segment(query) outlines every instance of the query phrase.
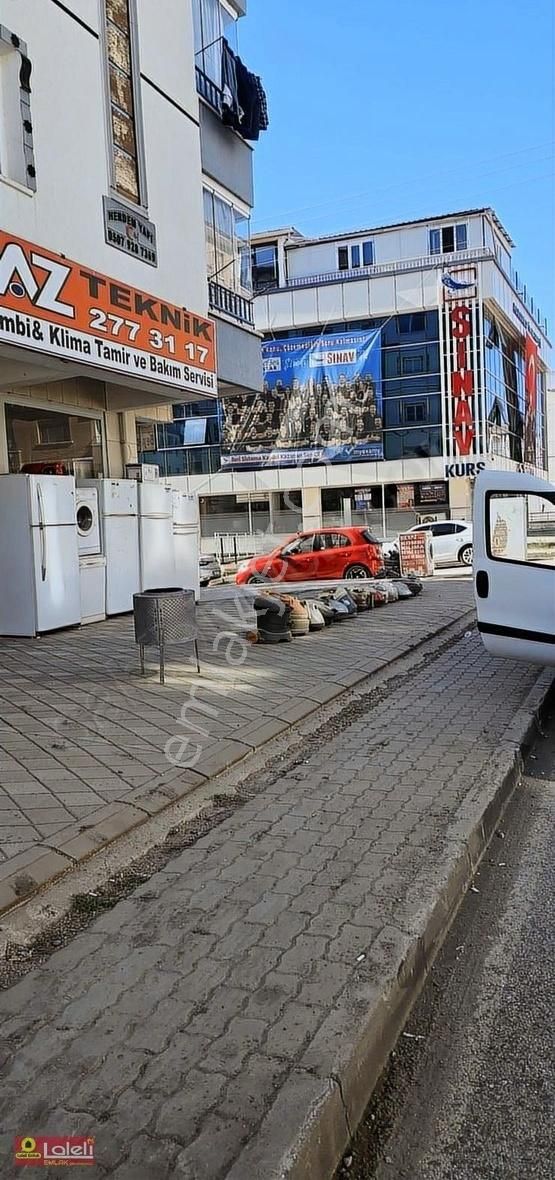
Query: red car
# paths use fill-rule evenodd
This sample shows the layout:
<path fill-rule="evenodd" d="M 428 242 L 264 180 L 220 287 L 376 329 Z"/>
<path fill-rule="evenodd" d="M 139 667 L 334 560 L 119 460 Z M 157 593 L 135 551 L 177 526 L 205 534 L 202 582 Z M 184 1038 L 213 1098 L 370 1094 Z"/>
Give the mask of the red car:
<path fill-rule="evenodd" d="M 383 572 L 383 558 L 381 546 L 368 529 L 364 527 L 318 529 L 312 532 L 297 534 L 269 554 L 255 557 L 244 561 L 239 565 L 235 580 L 239 584 L 263 581 L 265 578 L 278 581 L 304 581 L 312 579 L 354 579 L 376 576 Z"/>

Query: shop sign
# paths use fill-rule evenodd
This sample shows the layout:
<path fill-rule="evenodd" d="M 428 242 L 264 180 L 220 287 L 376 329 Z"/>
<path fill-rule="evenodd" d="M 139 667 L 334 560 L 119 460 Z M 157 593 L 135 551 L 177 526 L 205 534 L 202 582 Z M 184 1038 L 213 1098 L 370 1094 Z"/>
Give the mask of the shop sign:
<path fill-rule="evenodd" d="M 115 199 L 103 196 L 103 212 L 105 239 L 108 244 L 154 267 L 158 265 L 156 237 L 156 229 L 154 223 L 129 208 Z"/>
<path fill-rule="evenodd" d="M 445 475 L 446 479 L 455 478 L 474 478 L 482 471 L 487 467 L 485 461 L 475 461 L 471 462 L 456 462 L 445 464 Z"/>
<path fill-rule="evenodd" d="M 196 393 L 200 396 L 217 393 L 215 343 L 215 329 L 212 321 L 44 249 L 0 231 L 0 342 L 22 347 L 65 360 Z"/>
<path fill-rule="evenodd" d="M 437 503 L 444 503 L 447 499 L 447 490 L 444 482 L 435 482 L 431 483 L 423 483 L 419 485 L 419 500 L 420 504 Z"/>
<path fill-rule="evenodd" d="M 415 491 L 414 484 L 402 484 L 398 486 L 397 493 L 397 506 L 399 510 L 406 510 L 411 508 L 414 506 L 415 498 Z"/>
<path fill-rule="evenodd" d="M 354 490 L 355 508 L 358 511 L 364 511 L 372 508 L 372 488 L 358 488 Z"/>
<path fill-rule="evenodd" d="M 431 535 L 428 531 L 424 530 L 420 532 L 401 533 L 398 538 L 401 570 L 402 575 L 414 574 L 420 577 L 428 577 L 433 575 L 434 570 Z"/>
<path fill-rule="evenodd" d="M 474 374 L 472 366 L 471 347 L 472 326 L 471 321 L 471 308 L 465 304 L 458 304 L 449 310 L 449 317 L 452 341 L 452 360 L 451 383 L 453 437 L 455 453 L 464 456 L 471 454 L 475 437 L 474 399 L 475 389 Z"/>

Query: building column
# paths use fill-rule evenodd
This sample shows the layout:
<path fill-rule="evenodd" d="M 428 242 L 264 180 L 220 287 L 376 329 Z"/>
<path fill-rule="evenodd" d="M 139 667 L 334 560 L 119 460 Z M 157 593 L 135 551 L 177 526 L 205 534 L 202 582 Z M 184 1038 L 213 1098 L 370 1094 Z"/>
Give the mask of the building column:
<path fill-rule="evenodd" d="M 125 474 L 125 464 L 137 462 L 136 419 L 134 411 L 108 411 L 105 416 L 106 430 L 106 442 L 108 469 L 105 474 L 112 478 L 122 478 Z"/>
<path fill-rule="evenodd" d="M 309 487 L 302 489 L 302 528 L 304 532 L 322 528 L 322 512 L 321 487 Z"/>
<path fill-rule="evenodd" d="M 275 523 L 276 519 L 280 511 L 280 492 L 269 492 L 269 524 L 270 532 L 273 536 L 277 532 Z"/>
<path fill-rule="evenodd" d="M 449 481 L 449 503 L 451 516 L 455 519 L 472 520 L 472 487 L 471 480 L 467 477 L 462 478 L 454 478 Z"/>

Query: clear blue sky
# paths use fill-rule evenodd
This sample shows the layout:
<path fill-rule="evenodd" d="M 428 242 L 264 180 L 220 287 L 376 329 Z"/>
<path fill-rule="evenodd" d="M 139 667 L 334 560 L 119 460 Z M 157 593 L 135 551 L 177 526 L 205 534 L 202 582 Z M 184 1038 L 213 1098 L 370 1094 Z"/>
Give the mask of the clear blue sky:
<path fill-rule="evenodd" d="M 554 0 L 457 0 L 387 0 L 249 0 L 248 12 L 239 29 L 240 52 L 248 67 L 261 75 L 268 92 L 271 126 L 255 147 L 256 198 L 253 229 L 293 224 L 304 233 L 321 234 L 483 205 L 493 206 L 517 245 L 516 265 L 550 322 L 550 337 L 555 338 Z"/>

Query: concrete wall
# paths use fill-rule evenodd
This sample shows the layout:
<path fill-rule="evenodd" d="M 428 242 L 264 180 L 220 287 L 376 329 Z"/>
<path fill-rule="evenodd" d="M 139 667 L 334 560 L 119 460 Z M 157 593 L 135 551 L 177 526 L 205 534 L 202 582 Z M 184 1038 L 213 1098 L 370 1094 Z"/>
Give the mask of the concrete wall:
<path fill-rule="evenodd" d="M 156 269 L 108 245 L 104 239 L 102 196 L 109 194 L 109 155 L 103 58 L 99 24 L 100 8 L 99 0 L 66 0 L 65 5 L 89 27 L 85 28 L 50 0 L 0 0 L 0 23 L 25 41 L 31 64 L 31 108 L 36 169 L 36 193 L 11 185 L 0 176 L 0 197 L 3 226 L 18 235 L 160 297 L 205 314 L 207 309 L 206 270 L 202 197 L 198 100 L 195 85 L 191 4 L 160 0 L 138 4 L 139 46 L 149 216 L 157 230 L 159 263 Z"/>
<path fill-rule="evenodd" d="M 221 185 L 230 193 L 252 208 L 254 201 L 253 163 L 253 149 L 240 136 L 224 125 L 219 117 L 204 103 L 200 102 L 200 124 L 202 169 L 205 175 Z"/>
<path fill-rule="evenodd" d="M 234 386 L 252 391 L 261 391 L 263 386 L 262 369 L 261 338 L 254 333 L 227 321 L 216 319 L 216 336 L 219 390 L 225 395 L 226 387 Z"/>

